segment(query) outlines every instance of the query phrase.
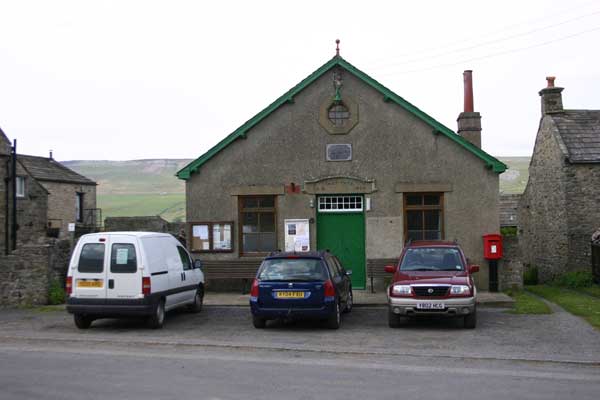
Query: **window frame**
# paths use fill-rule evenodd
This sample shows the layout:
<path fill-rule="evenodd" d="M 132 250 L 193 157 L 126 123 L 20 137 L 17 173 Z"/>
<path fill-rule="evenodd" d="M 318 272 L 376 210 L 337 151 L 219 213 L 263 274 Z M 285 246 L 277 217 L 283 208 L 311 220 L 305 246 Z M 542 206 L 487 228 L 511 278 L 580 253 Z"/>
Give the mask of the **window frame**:
<path fill-rule="evenodd" d="M 239 246 L 238 255 L 241 257 L 263 257 L 267 255 L 271 252 L 276 251 L 279 243 L 278 232 L 277 207 L 277 195 L 270 195 L 248 195 L 238 196 L 238 218 L 240 229 L 238 229 L 238 240 Z M 244 252 L 243 239 L 244 232 L 243 231 L 243 216 L 244 212 L 251 212 L 264 213 L 273 212 L 275 243 L 275 249 L 269 251 L 259 252 Z M 245 199 L 256 198 L 264 198 L 267 197 L 273 197 L 273 207 L 243 208 L 243 202 Z"/>
<path fill-rule="evenodd" d="M 406 242 L 410 239 L 408 233 L 408 224 L 407 211 L 420 211 L 424 213 L 426 211 L 440 211 L 440 224 L 439 229 L 441 238 L 436 240 L 444 240 L 445 236 L 444 211 L 444 192 L 403 192 L 403 209 L 404 231 L 404 241 Z M 419 205 L 408 205 L 407 200 L 409 195 L 418 195 L 422 197 L 421 204 Z M 430 196 L 439 196 L 439 205 L 424 205 L 424 198 L 429 195 Z M 426 232 L 424 214 L 422 214 L 422 226 L 420 232 Z M 434 239 L 416 239 L 414 240 L 432 240 Z"/>
<path fill-rule="evenodd" d="M 193 221 L 188 223 L 188 236 L 189 240 L 187 240 L 189 252 L 192 253 L 230 253 L 234 252 L 234 221 Z M 214 245 L 213 228 L 214 225 L 229 225 L 231 234 L 231 245 L 230 249 L 214 249 Z M 208 230 L 208 234 L 209 248 L 208 250 L 194 248 L 194 241 L 193 230 L 194 226 L 200 226 L 202 225 L 206 225 Z"/>

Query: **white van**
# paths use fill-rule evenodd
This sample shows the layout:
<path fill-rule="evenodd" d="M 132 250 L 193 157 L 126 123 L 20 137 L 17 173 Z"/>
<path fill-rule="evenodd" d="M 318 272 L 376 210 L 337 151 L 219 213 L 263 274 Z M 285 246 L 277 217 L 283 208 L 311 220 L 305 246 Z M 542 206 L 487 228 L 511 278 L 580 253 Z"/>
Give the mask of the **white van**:
<path fill-rule="evenodd" d="M 146 316 L 151 327 L 158 328 L 162 327 L 166 311 L 185 305 L 193 312 L 199 312 L 202 307 L 204 292 L 204 277 L 199 259 L 194 264 L 189 254 L 177 239 L 170 234 L 146 232 L 108 232 L 83 235 L 79 240 L 73 252 L 67 274 L 67 311 L 73 314 L 75 325 L 81 329 L 89 328 L 93 320 L 100 318 L 135 316 Z"/>

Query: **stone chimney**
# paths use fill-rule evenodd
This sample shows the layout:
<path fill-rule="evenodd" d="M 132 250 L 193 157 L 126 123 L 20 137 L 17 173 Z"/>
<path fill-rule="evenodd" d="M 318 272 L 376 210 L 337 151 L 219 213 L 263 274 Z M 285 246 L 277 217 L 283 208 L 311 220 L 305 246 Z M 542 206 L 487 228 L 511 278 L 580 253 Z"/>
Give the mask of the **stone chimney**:
<path fill-rule="evenodd" d="M 462 136 L 470 142 L 479 148 L 481 148 L 481 117 L 479 112 L 474 112 L 473 88 L 472 81 L 472 70 L 468 70 L 463 72 L 464 88 L 464 111 L 460 113 L 457 120 L 458 126 L 458 134 Z"/>
<path fill-rule="evenodd" d="M 539 94 L 541 97 L 541 107 L 542 115 L 552 113 L 559 112 L 563 111 L 562 97 L 561 93 L 563 90 L 563 88 L 554 86 L 555 77 L 551 76 L 546 77 L 547 83 L 547 87 L 541 90 Z"/>

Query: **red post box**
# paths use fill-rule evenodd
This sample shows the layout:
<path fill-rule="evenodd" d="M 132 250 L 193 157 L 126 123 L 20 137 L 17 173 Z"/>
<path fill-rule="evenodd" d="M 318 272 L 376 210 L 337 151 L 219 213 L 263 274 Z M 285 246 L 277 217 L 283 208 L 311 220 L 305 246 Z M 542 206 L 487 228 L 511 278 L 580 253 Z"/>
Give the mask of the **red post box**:
<path fill-rule="evenodd" d="M 502 236 L 499 234 L 487 234 L 483 235 L 484 247 L 484 258 L 488 260 L 497 260 L 502 258 L 503 253 L 502 240 Z"/>

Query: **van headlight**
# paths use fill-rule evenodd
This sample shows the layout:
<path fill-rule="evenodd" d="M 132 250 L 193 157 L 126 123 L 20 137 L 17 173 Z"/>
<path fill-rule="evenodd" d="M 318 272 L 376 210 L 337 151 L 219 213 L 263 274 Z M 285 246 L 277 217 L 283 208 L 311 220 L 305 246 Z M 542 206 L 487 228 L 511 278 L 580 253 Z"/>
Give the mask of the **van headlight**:
<path fill-rule="evenodd" d="M 411 293 L 411 286 L 409 285 L 393 285 L 392 290 L 392 294 L 399 295 L 410 295 Z"/>
<path fill-rule="evenodd" d="M 469 286 L 463 285 L 452 285 L 450 291 L 451 295 L 465 295 L 470 294 L 470 290 Z"/>

